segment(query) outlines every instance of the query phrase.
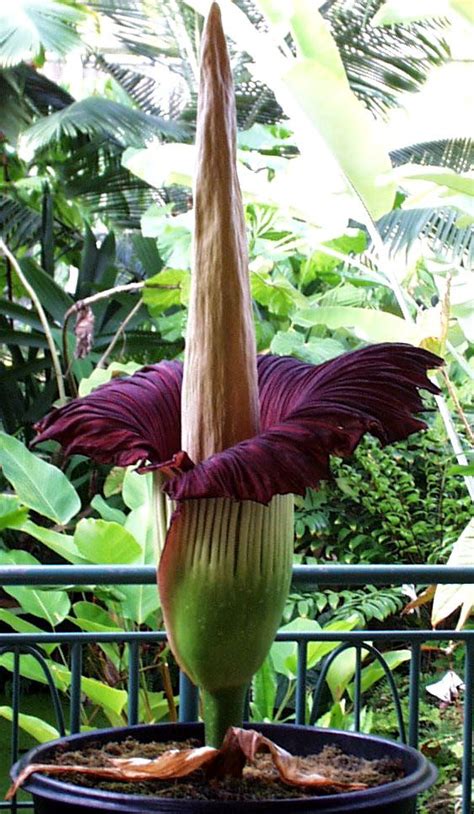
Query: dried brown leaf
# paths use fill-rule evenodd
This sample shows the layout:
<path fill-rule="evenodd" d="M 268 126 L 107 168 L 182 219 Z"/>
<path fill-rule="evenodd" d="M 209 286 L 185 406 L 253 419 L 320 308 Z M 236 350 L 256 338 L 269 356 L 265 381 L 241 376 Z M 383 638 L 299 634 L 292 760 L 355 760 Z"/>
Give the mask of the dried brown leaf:
<path fill-rule="evenodd" d="M 406 605 L 402 610 L 402 616 L 417 608 L 429 602 L 433 599 L 435 593 L 436 587 L 435 585 L 430 585 L 420 594 L 413 600 Z"/>
<path fill-rule="evenodd" d="M 209 777 L 240 776 L 246 762 L 252 762 L 258 752 L 269 752 L 281 780 L 289 785 L 313 788 L 321 788 L 328 787 L 342 791 L 354 791 L 367 788 L 365 784 L 357 783 L 343 783 L 320 774 L 303 765 L 300 757 L 294 756 L 255 730 L 245 730 L 238 728 L 230 728 L 227 733 L 222 748 L 218 750 L 208 746 L 180 750 L 174 749 L 166 752 L 154 759 L 134 758 L 124 759 L 111 757 L 109 766 L 96 767 L 76 765 L 31 764 L 23 770 L 7 792 L 6 799 L 11 799 L 32 773 L 39 772 L 56 775 L 73 773 L 95 776 L 99 778 L 122 780 L 130 782 L 157 779 L 170 779 L 186 777 L 200 768 L 205 768 Z"/>

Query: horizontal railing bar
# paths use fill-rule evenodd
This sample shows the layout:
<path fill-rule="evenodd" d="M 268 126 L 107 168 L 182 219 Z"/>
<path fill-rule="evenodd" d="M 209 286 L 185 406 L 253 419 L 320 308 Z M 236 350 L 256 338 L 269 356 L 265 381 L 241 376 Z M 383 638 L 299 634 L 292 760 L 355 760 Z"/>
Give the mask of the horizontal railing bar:
<path fill-rule="evenodd" d="M 281 631 L 276 634 L 275 641 L 293 642 L 330 641 L 351 641 L 358 642 L 365 641 L 402 640 L 408 642 L 417 642 L 442 640 L 455 641 L 474 641 L 474 629 L 468 630 L 393 630 L 329 631 L 325 630 L 317 631 Z M 63 644 L 80 642 L 84 644 L 91 643 L 98 643 L 161 642 L 167 639 L 165 631 L 89 632 L 78 632 L 58 633 L 0 633 L 0 645 L 45 644 Z"/>
<path fill-rule="evenodd" d="M 293 566 L 293 584 L 302 587 L 317 585 L 368 585 L 401 585 L 406 583 L 421 584 L 425 583 L 448 584 L 474 584 L 474 566 L 418 565 L 337 565 Z"/>
<path fill-rule="evenodd" d="M 307 587 L 344 584 L 345 585 L 400 585 L 405 583 L 424 584 L 432 583 L 443 584 L 474 584 L 474 566 L 416 565 L 328 565 L 306 566 L 302 565 L 293 567 L 293 585 L 297 587 Z M 53 566 L 0 566 L 0 586 L 13 585 L 56 585 L 137 584 L 156 584 L 156 568 L 152 566 L 100 566 L 57 565 Z"/>

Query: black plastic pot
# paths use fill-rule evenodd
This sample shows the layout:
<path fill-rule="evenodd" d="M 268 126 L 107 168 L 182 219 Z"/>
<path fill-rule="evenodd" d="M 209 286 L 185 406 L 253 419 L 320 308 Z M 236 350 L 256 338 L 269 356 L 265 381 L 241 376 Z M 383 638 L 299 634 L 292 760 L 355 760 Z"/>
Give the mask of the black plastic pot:
<path fill-rule="evenodd" d="M 422 755 L 413 749 L 381 738 L 318 728 L 283 725 L 258 724 L 252 726 L 292 753 L 302 755 L 318 753 L 327 743 L 337 745 L 347 753 L 371 759 L 385 757 L 402 760 L 406 775 L 403 779 L 363 791 L 308 798 L 278 799 L 271 801 L 234 802 L 179 800 L 115 793 L 73 785 L 46 775 L 33 774 L 23 787 L 33 795 L 35 814 L 84 814 L 88 812 L 111 811 L 126 814 L 178 814 L 280 814 L 310 814 L 317 812 L 327 814 L 341 814 L 345 812 L 375 814 L 415 814 L 417 794 L 427 789 L 436 780 L 436 770 Z M 71 750 L 80 749 L 94 742 L 119 741 L 130 736 L 142 741 L 171 740 L 178 741 L 190 738 L 203 739 L 203 724 L 161 724 L 102 730 L 68 737 L 38 746 L 26 754 L 12 769 L 11 775 L 14 780 L 26 765 L 33 762 L 47 762 L 52 752 L 59 743 Z"/>

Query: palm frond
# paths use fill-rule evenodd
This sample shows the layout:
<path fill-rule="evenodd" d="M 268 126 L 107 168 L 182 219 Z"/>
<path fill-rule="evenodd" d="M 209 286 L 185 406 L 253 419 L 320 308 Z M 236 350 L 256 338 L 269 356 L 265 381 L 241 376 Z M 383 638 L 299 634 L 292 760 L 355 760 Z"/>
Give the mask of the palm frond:
<path fill-rule="evenodd" d="M 23 200 L 8 186 L 4 186 L 4 192 L 0 194 L 0 235 L 14 252 L 23 247 L 27 247 L 30 252 L 36 244 L 40 244 L 43 237 L 43 220 L 40 208 L 41 202 L 37 202 L 37 206 L 32 205 L 29 199 Z M 62 218 L 62 214 L 57 210 L 53 213 L 54 239 L 57 249 L 64 251 L 73 250 L 81 236 L 70 223 L 66 223 Z"/>
<path fill-rule="evenodd" d="M 25 142 L 30 148 L 37 150 L 48 146 L 64 137 L 73 138 L 81 134 L 93 137 L 106 137 L 123 146 L 144 146 L 147 140 L 159 135 L 174 138 L 182 137 L 186 131 L 184 126 L 159 117 L 149 115 L 111 100 L 97 97 L 91 97 L 76 102 L 38 121 L 24 133 Z"/>
<path fill-rule="evenodd" d="M 37 115 L 46 115 L 52 111 L 60 110 L 75 100 L 68 93 L 35 69 L 32 65 L 21 64 L 12 68 L 0 69 L 0 95 L 1 105 L 2 131 L 8 140 L 14 144 L 20 132 L 30 125 Z"/>
<path fill-rule="evenodd" d="M 10 70 L 17 78 L 23 94 L 31 103 L 38 114 L 46 115 L 52 112 L 60 110 L 76 101 L 69 93 L 36 69 L 31 65 L 25 64 L 21 64 Z"/>
<path fill-rule="evenodd" d="M 22 98 L 21 85 L 12 70 L 0 70 L 0 84 L 1 118 L 0 133 L 2 137 L 6 139 L 12 143 L 16 142 L 19 134 L 25 127 L 29 125 L 35 112 L 29 100 L 23 97 Z"/>
<path fill-rule="evenodd" d="M 344 0 L 336 0 L 324 13 L 337 43 L 352 89 L 374 114 L 383 114 L 389 109 L 398 105 L 400 93 L 418 91 L 423 84 L 431 67 L 441 64 L 449 58 L 449 49 L 443 35 L 447 22 L 438 18 L 404 26 L 374 27 L 369 24 L 383 0 L 375 0 L 368 4 L 366 0 L 353 0 L 349 3 Z"/>
<path fill-rule="evenodd" d="M 165 29 L 157 24 L 157 18 L 151 19 L 148 7 L 140 0 L 89 0 L 89 7 L 95 12 L 106 16 L 113 24 L 113 34 L 127 53 L 135 54 L 149 60 L 154 60 L 162 56 L 178 59 L 180 58 L 180 50 L 174 42 L 167 42 L 165 36 Z M 166 15 L 168 10 L 163 9 Z"/>
<path fill-rule="evenodd" d="M 60 0 L 16 0 L 12 3 L 4 3 L 0 16 L 0 67 L 11 67 L 23 61 L 32 61 L 42 50 L 48 50 L 64 56 L 81 41 L 76 26 L 85 19 L 86 15 L 84 11 Z"/>
<path fill-rule="evenodd" d="M 0 234 L 13 251 L 23 245 L 31 245 L 40 238 L 41 230 L 41 214 L 25 205 L 2 194 L 0 197 Z"/>
<path fill-rule="evenodd" d="M 369 23 L 384 0 L 336 0 L 325 4 L 320 8 L 330 26 L 339 48 L 352 89 L 373 113 L 379 115 L 397 105 L 401 92 L 420 90 L 431 67 L 441 64 L 449 58 L 449 50 L 443 36 L 446 21 L 433 19 L 405 26 L 373 27 Z M 198 51 L 200 19 L 183 0 L 163 0 L 152 21 L 145 7 L 136 0 L 91 0 L 91 6 L 114 21 L 116 35 L 128 52 L 165 63 L 186 81 L 191 92 L 195 93 L 195 73 L 190 62 L 196 60 Z M 259 122 L 267 123 L 281 120 L 282 112 L 270 90 L 250 80 L 249 72 L 242 69 L 240 78 L 238 54 L 233 53 L 233 62 L 237 63 L 236 80 L 237 102 L 239 124 Z M 265 21 L 254 0 L 233 0 L 257 28 L 265 31 Z M 241 63 L 244 68 L 249 56 L 245 56 Z"/>
<path fill-rule="evenodd" d="M 461 228 L 456 225 L 459 214 L 454 208 L 438 209 L 427 208 L 407 210 L 396 209 L 379 220 L 377 225 L 384 242 L 388 245 L 391 255 L 403 251 L 408 252 L 413 245 L 421 238 L 426 238 L 434 250 L 448 259 L 463 263 L 469 267 L 474 261 L 474 226 Z"/>
<path fill-rule="evenodd" d="M 409 163 L 447 167 L 459 173 L 464 173 L 474 168 L 474 140 L 469 138 L 455 138 L 447 140 L 438 140 L 411 145 L 392 151 L 390 155 L 393 165 L 398 166 Z"/>
<path fill-rule="evenodd" d="M 163 83 L 161 76 L 157 74 L 157 65 L 141 65 L 140 71 L 125 65 L 110 62 L 100 54 L 95 54 L 95 67 L 107 73 L 128 95 L 133 102 L 143 111 L 155 116 L 162 116 L 173 121 L 179 119 L 190 101 L 190 92 L 186 83 L 177 76 L 170 91 L 168 82 Z M 167 87 L 167 91 L 163 94 L 163 84 Z"/>
<path fill-rule="evenodd" d="M 68 150 L 58 170 L 65 193 L 68 197 L 79 199 L 90 215 L 99 215 L 106 223 L 128 229 L 139 229 L 141 215 L 153 202 L 159 200 L 158 193 L 123 167 L 121 163 L 122 148 L 105 139 L 93 139 L 81 144 L 75 143 L 73 150 Z"/>
<path fill-rule="evenodd" d="M 151 76 L 144 73 L 119 64 L 113 63 L 105 59 L 102 55 L 98 54 L 96 57 L 96 67 L 105 71 L 111 76 L 130 97 L 141 110 L 153 115 L 162 116 L 164 111 L 162 107 L 157 103 L 158 89 L 156 80 Z"/>

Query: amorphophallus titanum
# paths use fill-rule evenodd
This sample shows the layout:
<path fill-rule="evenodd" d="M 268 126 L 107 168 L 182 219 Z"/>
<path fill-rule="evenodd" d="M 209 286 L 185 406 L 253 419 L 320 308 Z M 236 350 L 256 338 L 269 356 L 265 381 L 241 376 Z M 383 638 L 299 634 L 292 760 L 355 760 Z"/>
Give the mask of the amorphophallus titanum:
<path fill-rule="evenodd" d="M 126 379 L 115 380 L 49 414 L 39 425 L 38 441 L 58 439 L 67 454 L 80 453 L 99 461 L 154 470 L 158 487 L 158 514 L 163 546 L 157 578 L 169 641 L 178 663 L 203 692 L 206 743 L 219 747 L 228 728 L 241 725 L 246 688 L 269 649 L 282 614 L 291 574 L 293 531 L 293 495 L 329 476 L 329 454 L 349 456 L 367 431 L 384 444 L 404 438 L 426 426 L 415 414 L 423 409 L 419 389 L 438 392 L 426 373 L 442 361 L 427 351 L 402 344 L 379 344 L 346 354 L 316 367 L 287 357 L 256 356 L 249 286 L 244 216 L 236 168 L 236 120 L 232 78 L 218 5 L 212 4 L 203 35 L 197 135 L 198 161 L 194 204 L 195 212 L 194 260 L 184 366 L 175 361 L 150 366 Z M 175 502 L 169 530 L 163 528 L 165 496 Z"/>

